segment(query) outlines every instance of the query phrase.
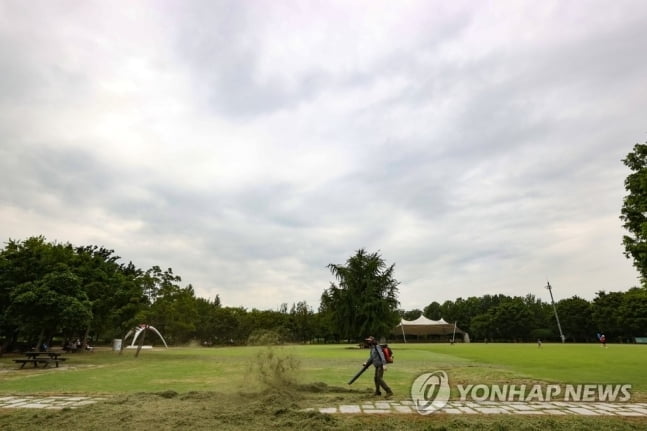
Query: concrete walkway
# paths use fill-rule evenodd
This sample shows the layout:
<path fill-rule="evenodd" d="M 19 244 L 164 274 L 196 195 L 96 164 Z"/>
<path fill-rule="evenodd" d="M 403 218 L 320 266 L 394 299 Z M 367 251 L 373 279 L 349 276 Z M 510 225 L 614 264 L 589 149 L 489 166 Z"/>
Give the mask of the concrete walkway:
<path fill-rule="evenodd" d="M 0 408 L 21 408 L 52 409 L 75 408 L 93 404 L 106 398 L 80 396 L 66 396 L 62 395 L 60 396 L 0 396 Z"/>
<path fill-rule="evenodd" d="M 497 402 L 485 401 L 480 403 L 463 401 L 449 401 L 445 407 L 431 414 L 504 414 L 527 415 L 562 415 L 647 417 L 647 403 L 615 403 L 593 402 L 588 403 L 560 402 Z M 0 396 L 0 408 L 62 409 L 67 408 L 77 408 L 98 402 L 107 399 L 102 397 L 72 396 L 59 395 L 61 396 Z M 306 411 L 317 411 L 327 414 L 418 414 L 413 401 L 409 400 L 398 401 L 392 400 L 386 401 L 367 401 L 360 404 L 348 404 L 328 407 L 304 409 Z"/>
<path fill-rule="evenodd" d="M 493 402 L 487 401 L 478 403 L 463 401 L 449 401 L 445 407 L 430 414 L 504 414 L 527 415 L 569 415 L 592 416 L 624 416 L 647 417 L 647 403 L 615 403 L 593 402 L 588 403 L 550 402 Z M 404 400 L 402 401 L 368 401 L 361 404 L 343 405 L 313 409 L 305 409 L 310 411 L 317 410 L 324 414 L 418 414 L 413 401 Z"/>

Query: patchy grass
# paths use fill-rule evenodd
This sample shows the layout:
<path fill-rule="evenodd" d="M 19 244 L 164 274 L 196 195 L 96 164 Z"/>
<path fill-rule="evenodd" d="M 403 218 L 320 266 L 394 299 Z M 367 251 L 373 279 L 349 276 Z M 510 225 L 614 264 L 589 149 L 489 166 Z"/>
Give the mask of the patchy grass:
<path fill-rule="evenodd" d="M 190 392 L 183 394 L 168 392 L 144 393 L 115 396 L 111 400 L 86 407 L 72 410 L 52 411 L 20 409 L 9 412 L 0 410 L 0 428 L 4 430 L 19 431 L 36 429 L 68 431 L 107 429 L 134 429 L 142 431 L 161 431 L 182 429 L 201 430 L 252 430 L 281 429 L 334 430 L 478 430 L 577 430 L 586 429 L 591 431 L 622 430 L 642 430 L 645 426 L 644 421 L 614 418 L 490 416 L 416 415 L 327 415 L 312 411 L 302 411 L 303 407 L 317 401 L 317 395 L 307 392 L 299 391 L 290 396 L 270 391 L 226 394 L 211 392 Z M 339 397 L 348 402 L 348 393 L 328 392 L 328 396 Z"/>
<path fill-rule="evenodd" d="M 442 414 L 421 415 L 326 415 L 303 409 L 343 404 L 358 404 L 371 398 L 372 386 L 371 369 L 350 387 L 345 383 L 359 369 L 369 352 L 345 345 L 314 346 L 198 348 L 177 348 L 142 351 L 137 359 L 131 350 L 121 355 L 106 349 L 94 352 L 67 355 L 70 359 L 58 369 L 19 369 L 8 356 L 0 358 L 0 394 L 99 394 L 107 397 L 106 401 L 74 410 L 53 411 L 21 409 L 0 409 L 0 429 L 13 430 L 41 429 L 54 430 L 135 429 L 139 430 L 212 429 L 256 429 L 281 428 L 289 429 L 462 430 L 466 429 L 533 430 L 553 429 L 562 430 L 632 430 L 645 429 L 647 418 L 490 416 L 480 415 L 458 416 Z M 395 363 L 389 367 L 385 377 L 396 393 L 396 399 L 408 398 L 411 382 L 421 373 L 441 369 L 448 372 L 451 384 L 462 383 L 628 383 L 633 385 L 632 401 L 647 399 L 647 377 L 639 365 L 647 362 L 647 346 L 628 346 L 610 345 L 609 349 L 602 349 L 596 345 L 545 345 L 539 350 L 535 344 L 444 345 L 430 344 L 394 344 Z"/>

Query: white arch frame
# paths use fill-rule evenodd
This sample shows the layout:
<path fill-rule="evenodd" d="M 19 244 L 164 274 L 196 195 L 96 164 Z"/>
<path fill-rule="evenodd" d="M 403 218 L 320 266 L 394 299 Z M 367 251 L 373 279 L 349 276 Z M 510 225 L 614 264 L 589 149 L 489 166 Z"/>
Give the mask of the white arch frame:
<path fill-rule="evenodd" d="M 166 348 L 169 348 L 164 338 L 158 330 L 154 327 L 150 325 L 145 324 L 141 324 L 136 327 L 130 330 L 123 339 L 122 348 L 123 351 L 123 345 L 131 335 L 134 335 L 130 347 L 136 347 L 135 345 L 136 341 L 141 334 L 147 329 L 151 330 L 157 334 L 160 338 L 164 344 Z"/>

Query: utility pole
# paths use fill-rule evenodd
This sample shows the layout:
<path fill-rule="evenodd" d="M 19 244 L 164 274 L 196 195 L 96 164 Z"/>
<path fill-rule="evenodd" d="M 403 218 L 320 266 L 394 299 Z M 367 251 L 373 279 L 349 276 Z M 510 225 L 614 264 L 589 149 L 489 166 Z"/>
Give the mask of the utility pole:
<path fill-rule="evenodd" d="M 556 307 L 555 304 L 552 292 L 550 283 L 547 281 L 547 285 L 546 287 L 549 291 L 553 308 L 557 323 L 560 335 L 563 344 L 565 341 L 565 337 L 563 334 Z"/>

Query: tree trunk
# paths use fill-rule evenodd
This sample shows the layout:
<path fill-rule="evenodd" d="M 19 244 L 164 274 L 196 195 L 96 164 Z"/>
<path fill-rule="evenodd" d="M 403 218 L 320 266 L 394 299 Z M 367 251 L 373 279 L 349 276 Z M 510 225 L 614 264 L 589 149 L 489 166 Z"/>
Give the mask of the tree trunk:
<path fill-rule="evenodd" d="M 84 334 L 82 341 L 82 345 L 81 347 L 83 351 L 86 351 L 87 349 L 88 343 L 87 339 L 89 334 L 89 327 L 87 327 Z"/>
<path fill-rule="evenodd" d="M 145 328 L 142 332 L 140 341 L 136 352 L 135 357 L 139 357 L 138 356 L 143 346 L 145 336 L 148 330 L 148 328 Z"/>
<path fill-rule="evenodd" d="M 40 351 L 40 348 L 43 342 L 44 336 L 44 328 L 42 328 L 40 333 L 35 347 L 35 351 Z"/>

